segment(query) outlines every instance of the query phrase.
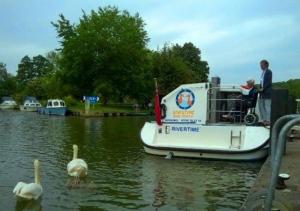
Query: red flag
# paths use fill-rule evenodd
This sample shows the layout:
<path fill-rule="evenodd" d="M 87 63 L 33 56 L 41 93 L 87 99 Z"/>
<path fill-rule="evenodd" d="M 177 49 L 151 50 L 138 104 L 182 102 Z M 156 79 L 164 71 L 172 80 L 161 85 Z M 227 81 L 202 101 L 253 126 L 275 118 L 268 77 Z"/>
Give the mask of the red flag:
<path fill-rule="evenodd" d="M 156 78 L 155 80 L 155 97 L 154 102 L 155 106 L 154 104 L 155 119 L 158 125 L 162 125 L 161 118 L 161 113 L 160 106 L 159 95 L 157 83 Z"/>

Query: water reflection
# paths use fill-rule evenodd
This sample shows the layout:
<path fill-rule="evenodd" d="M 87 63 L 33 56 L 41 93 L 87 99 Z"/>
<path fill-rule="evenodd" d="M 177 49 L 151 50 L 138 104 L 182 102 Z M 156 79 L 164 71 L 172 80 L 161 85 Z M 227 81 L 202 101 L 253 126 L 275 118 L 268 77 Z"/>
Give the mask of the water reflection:
<path fill-rule="evenodd" d="M 38 200 L 17 200 L 16 203 L 15 211 L 42 211 L 41 200 L 43 199 L 39 198 Z"/>
<path fill-rule="evenodd" d="M 37 207 L 37 209 L 52 210 L 90 210 L 94 209 L 109 210 L 125 210 L 129 209 L 148 210 L 221 210 L 225 208 L 229 210 L 236 210 L 242 203 L 258 171 L 260 163 L 237 163 L 180 159 L 167 160 L 161 157 L 146 155 L 139 139 L 139 131 L 147 117 L 80 118 L 76 117 L 57 117 L 17 112 L 0 112 L 0 169 L 4 169 L 0 174 L 0 210 L 22 210 L 29 206 Z M 41 162 L 41 181 L 44 191 L 43 200 L 38 204 L 17 203 L 12 194 L 13 187 L 19 181 L 32 182 L 32 160 L 38 158 Z M 67 175 L 67 164 L 72 158 L 73 151 L 72 144 L 77 144 L 79 148 L 78 158 L 83 158 L 89 165 L 88 176 L 77 183 Z"/>

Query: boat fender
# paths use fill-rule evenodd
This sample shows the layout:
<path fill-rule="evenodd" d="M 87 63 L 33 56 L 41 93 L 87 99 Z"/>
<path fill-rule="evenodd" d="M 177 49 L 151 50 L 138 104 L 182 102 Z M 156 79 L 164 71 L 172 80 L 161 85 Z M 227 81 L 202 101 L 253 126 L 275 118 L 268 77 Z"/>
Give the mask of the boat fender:
<path fill-rule="evenodd" d="M 167 108 L 165 104 L 161 104 L 161 117 L 163 120 L 166 116 L 166 114 Z"/>

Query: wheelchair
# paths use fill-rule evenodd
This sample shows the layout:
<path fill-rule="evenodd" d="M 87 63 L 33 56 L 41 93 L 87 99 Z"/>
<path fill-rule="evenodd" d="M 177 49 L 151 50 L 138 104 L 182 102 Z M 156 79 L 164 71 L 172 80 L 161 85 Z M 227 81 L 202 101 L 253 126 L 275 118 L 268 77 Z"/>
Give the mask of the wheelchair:
<path fill-rule="evenodd" d="M 255 110 L 257 98 L 256 97 L 254 98 L 246 98 L 243 103 L 245 107 L 245 114 L 243 119 L 245 124 L 250 126 L 255 125 L 258 123 L 259 118 L 257 114 L 256 115 Z"/>

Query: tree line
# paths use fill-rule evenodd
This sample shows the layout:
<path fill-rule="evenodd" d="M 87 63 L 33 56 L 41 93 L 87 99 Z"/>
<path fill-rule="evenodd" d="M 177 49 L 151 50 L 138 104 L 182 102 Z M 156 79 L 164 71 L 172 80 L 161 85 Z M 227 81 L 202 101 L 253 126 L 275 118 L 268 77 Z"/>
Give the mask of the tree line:
<path fill-rule="evenodd" d="M 61 14 L 56 22 L 50 23 L 55 27 L 61 48 L 51 51 L 46 56 L 38 55 L 31 58 L 27 55 L 23 57 L 18 65 L 16 76 L 9 74 L 4 63 L 0 63 L 0 96 L 7 95 L 12 95 L 19 99 L 28 95 L 36 96 L 41 99 L 70 96 L 76 99 L 81 99 L 83 95 L 99 95 L 103 103 L 114 102 L 137 102 L 142 104 L 152 101 L 154 88 L 153 77 L 158 79 L 161 94 L 166 94 L 182 83 L 207 82 L 209 71 L 208 62 L 201 60 L 201 51 L 191 41 L 182 45 L 176 44 L 170 45 L 166 44 L 159 50 L 150 50 L 147 46 L 149 38 L 145 28 L 145 23 L 139 14 L 132 15 L 126 10 L 121 11 L 116 7 L 109 6 L 90 11 L 90 14 L 83 13 L 77 24 L 72 23 Z"/>

